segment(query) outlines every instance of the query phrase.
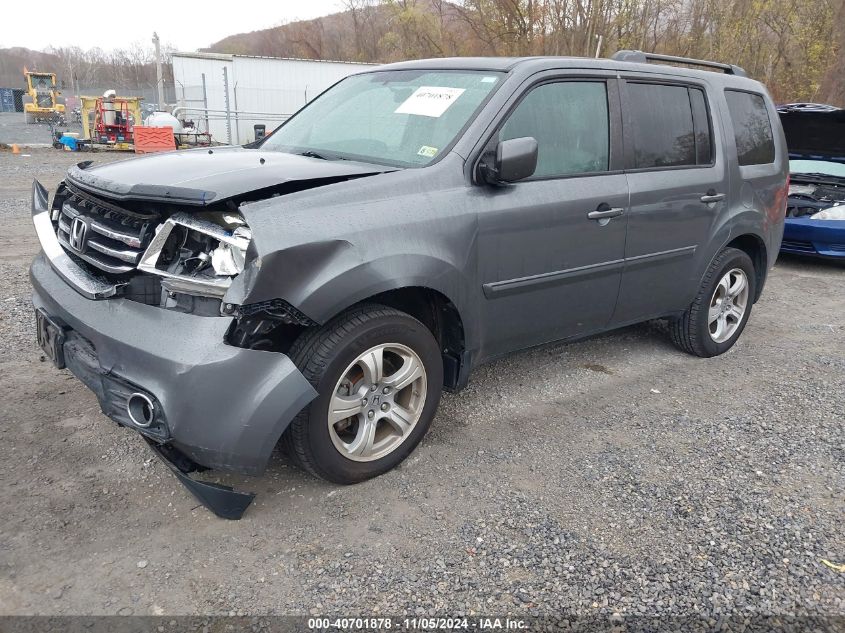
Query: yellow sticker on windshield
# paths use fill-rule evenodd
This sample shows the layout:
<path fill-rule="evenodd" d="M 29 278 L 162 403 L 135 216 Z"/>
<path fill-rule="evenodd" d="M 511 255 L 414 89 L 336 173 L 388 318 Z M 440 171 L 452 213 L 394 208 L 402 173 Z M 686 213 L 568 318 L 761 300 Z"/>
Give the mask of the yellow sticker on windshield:
<path fill-rule="evenodd" d="M 431 158 L 437 154 L 438 150 L 437 148 L 429 146 L 422 146 L 417 153 L 420 156 Z"/>

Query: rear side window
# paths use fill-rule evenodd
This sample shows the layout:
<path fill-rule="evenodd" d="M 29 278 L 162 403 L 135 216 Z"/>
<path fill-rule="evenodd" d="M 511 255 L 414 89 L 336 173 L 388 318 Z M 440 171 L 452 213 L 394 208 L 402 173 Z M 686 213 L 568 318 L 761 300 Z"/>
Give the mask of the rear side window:
<path fill-rule="evenodd" d="M 627 107 L 629 111 L 634 154 L 632 167 L 637 169 L 697 165 L 695 141 L 695 130 L 688 88 L 684 86 L 666 85 L 642 83 L 627 83 Z"/>
<path fill-rule="evenodd" d="M 739 166 L 774 163 L 775 158 L 775 149 L 771 124 L 764 99 L 761 95 L 733 90 L 726 90 L 725 94 L 734 130 Z"/>
<path fill-rule="evenodd" d="M 573 81 L 543 84 L 531 90 L 511 114 L 499 132 L 499 141 L 530 136 L 538 140 L 538 161 L 534 177 L 556 177 L 595 172 L 607 171 L 609 167 L 609 144 L 610 140 L 607 89 L 604 81 Z"/>

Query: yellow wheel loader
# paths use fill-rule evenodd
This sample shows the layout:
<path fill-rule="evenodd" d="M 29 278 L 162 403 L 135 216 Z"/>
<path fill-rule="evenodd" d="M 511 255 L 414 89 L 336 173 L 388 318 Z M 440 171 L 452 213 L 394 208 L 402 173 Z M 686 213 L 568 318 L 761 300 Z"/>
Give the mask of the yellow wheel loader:
<path fill-rule="evenodd" d="M 32 123 L 52 121 L 62 123 L 65 117 L 65 102 L 56 86 L 56 75 L 52 73 L 45 73 L 25 71 L 27 90 L 22 97 L 26 123 Z"/>

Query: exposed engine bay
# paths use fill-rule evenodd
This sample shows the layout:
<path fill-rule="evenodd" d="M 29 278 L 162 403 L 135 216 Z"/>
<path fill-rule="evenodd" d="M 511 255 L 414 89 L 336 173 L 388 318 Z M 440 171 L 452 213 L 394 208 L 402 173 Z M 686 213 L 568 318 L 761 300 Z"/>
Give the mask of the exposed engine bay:
<path fill-rule="evenodd" d="M 813 183 L 809 178 L 793 176 L 793 180 L 790 184 L 786 216 L 792 218 L 809 217 L 819 212 L 845 203 L 845 181 L 842 185 L 831 182 Z"/>

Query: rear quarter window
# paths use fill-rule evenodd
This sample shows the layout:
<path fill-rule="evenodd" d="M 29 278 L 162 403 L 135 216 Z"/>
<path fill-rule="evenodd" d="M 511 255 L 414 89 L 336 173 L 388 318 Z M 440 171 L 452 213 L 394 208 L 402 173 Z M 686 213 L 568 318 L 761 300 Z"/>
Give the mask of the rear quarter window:
<path fill-rule="evenodd" d="M 725 95 L 733 125 L 739 165 L 743 166 L 774 163 L 775 158 L 775 148 L 772 129 L 765 101 L 763 95 L 735 90 L 726 90 Z"/>

